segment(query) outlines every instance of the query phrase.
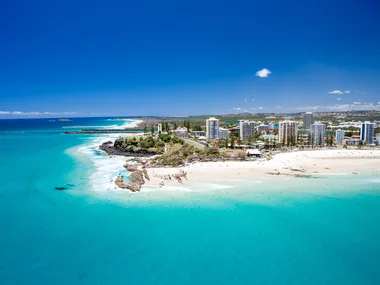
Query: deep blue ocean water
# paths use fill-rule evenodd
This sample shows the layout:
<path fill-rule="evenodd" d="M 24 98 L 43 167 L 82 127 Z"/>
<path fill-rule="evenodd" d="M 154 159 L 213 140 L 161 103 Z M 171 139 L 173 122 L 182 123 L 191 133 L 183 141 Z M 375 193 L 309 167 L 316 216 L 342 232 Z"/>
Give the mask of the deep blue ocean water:
<path fill-rule="evenodd" d="M 100 183 L 110 178 L 119 166 L 107 164 L 107 157 L 96 151 L 96 146 L 108 136 L 62 135 L 62 126 L 97 126 L 120 125 L 126 122 L 95 118 L 79 118 L 69 122 L 51 122 L 47 119 L 29 120 L 0 120 L 0 284 L 243 284 L 380 284 L 380 173 L 341 178 L 330 177 L 313 180 L 266 181 L 260 184 L 236 183 L 235 196 L 218 194 L 218 199 L 213 199 L 214 193 L 195 193 L 174 199 L 161 199 L 149 204 L 146 194 L 130 195 L 116 195 Z M 56 191 L 54 187 L 69 187 L 64 191 Z"/>

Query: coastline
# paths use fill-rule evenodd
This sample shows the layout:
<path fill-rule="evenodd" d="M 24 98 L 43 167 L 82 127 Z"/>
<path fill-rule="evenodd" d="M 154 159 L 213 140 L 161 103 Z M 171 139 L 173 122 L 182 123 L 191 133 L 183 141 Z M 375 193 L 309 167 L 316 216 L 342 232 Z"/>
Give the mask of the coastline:
<path fill-rule="evenodd" d="M 146 168 L 150 180 L 145 182 L 141 189 L 143 192 L 150 189 L 175 190 L 195 190 L 193 183 L 202 183 L 216 186 L 211 188 L 222 188 L 228 184 L 232 184 L 242 182 L 251 182 L 255 183 L 264 180 L 270 180 L 274 182 L 275 178 L 304 180 L 315 179 L 322 177 L 330 177 L 335 176 L 343 178 L 354 177 L 371 173 L 380 173 L 380 150 L 321 150 L 288 152 L 275 155 L 271 160 L 243 161 L 207 162 L 199 162 L 190 164 L 180 167 L 170 167 Z M 186 173 L 186 178 L 179 181 L 173 177 L 181 173 Z"/>
<path fill-rule="evenodd" d="M 280 181 L 289 180 L 289 185 L 308 180 L 315 181 L 319 178 L 334 177 L 338 179 L 354 179 L 372 173 L 380 173 L 380 150 L 376 149 L 362 150 L 355 149 L 305 150 L 298 150 L 274 154 L 270 160 L 260 159 L 253 161 L 196 162 L 177 167 L 156 167 L 141 165 L 141 162 L 149 158 L 113 154 L 109 155 L 99 149 L 100 144 L 117 138 L 117 134 L 104 136 L 97 136 L 91 139 L 91 145 L 82 146 L 81 152 L 93 153 L 94 151 L 99 153 L 92 158 L 96 171 L 90 178 L 92 187 L 96 192 L 111 191 L 131 193 L 130 191 L 117 186 L 117 180 L 120 175 L 124 177 L 126 183 L 130 182 L 129 176 L 133 173 L 124 168 L 125 163 L 140 165 L 140 170 L 145 169 L 150 179 L 144 181 L 139 192 L 151 192 L 196 191 L 211 190 L 228 188 L 243 184 L 255 185 L 264 181 L 269 188 Z M 124 127 L 135 127 L 146 122 L 141 119 L 125 119 Z M 175 178 L 182 173 L 186 175 L 179 180 Z M 127 134 L 133 136 L 138 134 Z"/>

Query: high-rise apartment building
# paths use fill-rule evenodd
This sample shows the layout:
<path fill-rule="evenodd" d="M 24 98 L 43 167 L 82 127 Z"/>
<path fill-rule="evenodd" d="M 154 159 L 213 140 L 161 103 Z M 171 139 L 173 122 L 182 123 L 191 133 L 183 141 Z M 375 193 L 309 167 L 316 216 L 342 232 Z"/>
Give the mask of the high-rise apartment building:
<path fill-rule="evenodd" d="M 303 116 L 303 128 L 306 129 L 310 129 L 310 125 L 314 123 L 314 118 L 313 113 L 309 112 L 306 112 Z"/>
<path fill-rule="evenodd" d="M 230 137 L 230 131 L 228 129 L 222 128 L 220 126 L 219 131 L 219 138 L 222 139 L 226 139 Z"/>
<path fill-rule="evenodd" d="M 211 140 L 218 138 L 219 138 L 219 119 L 217 119 L 213 117 L 212 117 L 206 120 L 206 140 L 210 141 Z"/>
<path fill-rule="evenodd" d="M 240 138 L 241 140 L 252 139 L 254 138 L 255 126 L 254 122 L 241 120 L 240 123 Z"/>
<path fill-rule="evenodd" d="M 314 146 L 324 146 L 325 140 L 325 125 L 318 122 L 315 123 L 310 125 L 310 133 L 313 147 Z"/>
<path fill-rule="evenodd" d="M 345 136 L 345 131 L 343 130 L 339 130 L 341 129 L 335 131 L 335 136 L 336 140 L 335 144 L 339 146 L 343 145 L 343 140 Z"/>
<path fill-rule="evenodd" d="M 371 123 L 368 121 L 365 122 L 361 124 L 360 136 L 360 140 L 367 143 L 368 144 L 373 144 L 374 142 L 374 130 L 375 126 L 374 123 Z"/>
<path fill-rule="evenodd" d="M 269 131 L 270 126 L 269 125 L 261 124 L 258 127 L 257 125 L 257 130 L 259 134 L 267 134 Z"/>
<path fill-rule="evenodd" d="M 279 143 L 284 145 L 289 143 L 293 141 L 293 142 L 297 143 L 298 127 L 298 122 L 294 121 L 286 120 L 284 121 L 280 121 L 279 123 L 278 142 Z"/>
<path fill-rule="evenodd" d="M 157 131 L 158 133 L 162 133 L 162 124 L 160 123 L 158 124 L 157 125 Z"/>

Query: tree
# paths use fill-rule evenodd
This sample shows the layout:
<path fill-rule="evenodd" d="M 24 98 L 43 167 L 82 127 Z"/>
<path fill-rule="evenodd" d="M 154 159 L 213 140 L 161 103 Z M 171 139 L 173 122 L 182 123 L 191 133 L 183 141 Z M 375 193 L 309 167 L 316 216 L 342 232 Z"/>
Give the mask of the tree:
<path fill-rule="evenodd" d="M 153 135 L 155 130 L 154 127 L 153 123 L 151 126 L 151 134 Z"/>
<path fill-rule="evenodd" d="M 297 136 L 293 135 L 291 137 L 291 148 L 293 148 L 296 144 L 296 137 Z"/>
<path fill-rule="evenodd" d="M 314 148 L 315 144 L 315 134 L 311 135 L 311 147 Z"/>
<path fill-rule="evenodd" d="M 230 145 L 231 149 L 234 149 L 235 145 L 235 137 L 233 136 L 231 136 L 231 141 Z"/>
<path fill-rule="evenodd" d="M 264 141 L 264 147 L 267 149 L 269 146 L 269 140 L 267 137 Z"/>
<path fill-rule="evenodd" d="M 227 137 L 225 140 L 225 148 L 227 149 L 228 148 L 228 144 L 229 140 Z"/>
<path fill-rule="evenodd" d="M 333 146 L 334 142 L 334 137 L 332 133 L 330 135 L 330 146 Z"/>
<path fill-rule="evenodd" d="M 148 126 L 144 125 L 144 133 L 147 133 L 147 127 Z"/>
<path fill-rule="evenodd" d="M 272 148 L 275 148 L 276 146 L 276 140 L 273 136 L 272 141 Z"/>
<path fill-rule="evenodd" d="M 319 135 L 319 143 L 318 141 L 319 146 L 322 146 L 322 137 L 323 136 Z"/>

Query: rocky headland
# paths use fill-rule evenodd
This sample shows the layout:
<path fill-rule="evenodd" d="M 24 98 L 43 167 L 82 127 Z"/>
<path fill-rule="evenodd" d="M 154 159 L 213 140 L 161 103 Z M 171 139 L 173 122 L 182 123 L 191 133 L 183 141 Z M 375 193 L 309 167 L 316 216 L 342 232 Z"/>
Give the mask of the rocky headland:
<path fill-rule="evenodd" d="M 157 153 L 143 149 L 135 150 L 129 150 L 121 149 L 117 147 L 115 147 L 113 142 L 109 141 L 100 145 L 99 149 L 104 151 L 109 155 L 117 155 L 131 157 L 149 157 L 154 155 Z"/>

